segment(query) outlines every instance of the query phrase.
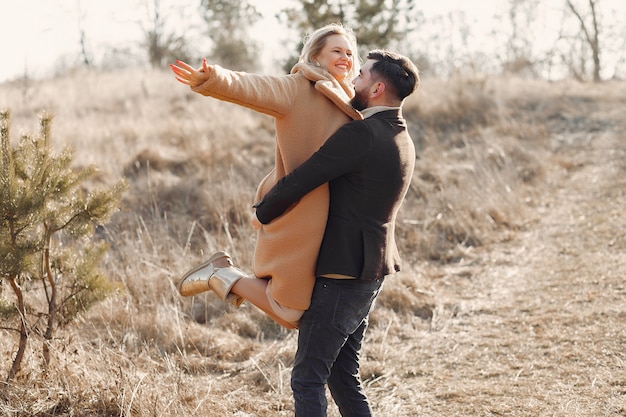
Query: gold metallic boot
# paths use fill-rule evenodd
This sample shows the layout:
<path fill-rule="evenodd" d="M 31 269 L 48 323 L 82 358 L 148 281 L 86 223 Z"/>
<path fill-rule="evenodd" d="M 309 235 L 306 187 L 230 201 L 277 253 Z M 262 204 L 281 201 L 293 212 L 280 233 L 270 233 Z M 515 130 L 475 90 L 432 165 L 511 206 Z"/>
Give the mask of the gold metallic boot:
<path fill-rule="evenodd" d="M 184 274 L 179 285 L 179 293 L 183 296 L 192 296 L 212 289 L 225 301 L 237 307 L 245 300 L 243 298 L 231 293 L 230 290 L 236 281 L 242 277 L 247 276 L 244 272 L 234 266 L 231 258 L 225 251 L 219 251 L 212 255 L 208 260 Z"/>
<path fill-rule="evenodd" d="M 209 280 L 208 285 L 222 300 L 237 307 L 245 300 L 242 297 L 230 292 L 235 283 L 241 278 L 247 276 L 244 272 L 233 266 L 222 268 L 216 268 Z"/>

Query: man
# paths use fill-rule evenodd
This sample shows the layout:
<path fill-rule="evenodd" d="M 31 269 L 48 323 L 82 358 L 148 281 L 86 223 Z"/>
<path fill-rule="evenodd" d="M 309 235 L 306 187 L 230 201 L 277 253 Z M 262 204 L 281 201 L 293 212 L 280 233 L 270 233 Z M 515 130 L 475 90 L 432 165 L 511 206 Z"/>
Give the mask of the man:
<path fill-rule="evenodd" d="M 317 278 L 309 309 L 305 311 L 299 322 L 298 346 L 291 378 L 296 417 L 326 416 L 327 405 L 325 390 L 327 384 L 342 416 L 371 416 L 372 412 L 359 377 L 359 355 L 370 312 L 383 284 L 384 277 L 400 270 L 400 259 L 395 240 L 395 219 L 410 184 L 415 162 L 415 149 L 401 112 L 404 99 L 416 90 L 420 82 L 416 66 L 405 57 L 391 52 L 376 50 L 370 52 L 356 79 L 353 106 L 364 114 L 365 120 L 350 122 L 339 129 L 312 157 L 281 180 L 255 205 L 257 220 L 266 225 L 279 216 L 309 191 L 326 182 L 330 185 L 330 201 L 329 216 L 316 267 Z"/>

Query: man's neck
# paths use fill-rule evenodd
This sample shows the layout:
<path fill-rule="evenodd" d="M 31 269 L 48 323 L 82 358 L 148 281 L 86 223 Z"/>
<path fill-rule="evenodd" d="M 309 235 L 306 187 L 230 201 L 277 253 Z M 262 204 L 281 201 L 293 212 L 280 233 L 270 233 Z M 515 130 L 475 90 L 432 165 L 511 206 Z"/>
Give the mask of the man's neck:
<path fill-rule="evenodd" d="M 364 118 L 367 118 L 379 112 L 387 110 L 392 110 L 399 109 L 399 107 L 389 106 L 378 105 L 376 106 L 372 106 L 365 109 L 361 111 L 362 114 Z"/>

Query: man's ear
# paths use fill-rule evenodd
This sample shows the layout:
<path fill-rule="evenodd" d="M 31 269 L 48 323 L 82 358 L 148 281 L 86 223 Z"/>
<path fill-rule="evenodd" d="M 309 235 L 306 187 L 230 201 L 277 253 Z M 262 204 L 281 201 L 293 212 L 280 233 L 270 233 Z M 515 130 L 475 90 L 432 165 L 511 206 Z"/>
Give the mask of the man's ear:
<path fill-rule="evenodd" d="M 381 96 L 385 91 L 386 85 L 382 82 L 378 82 L 374 84 L 373 84 L 371 92 L 371 98 L 377 98 Z"/>

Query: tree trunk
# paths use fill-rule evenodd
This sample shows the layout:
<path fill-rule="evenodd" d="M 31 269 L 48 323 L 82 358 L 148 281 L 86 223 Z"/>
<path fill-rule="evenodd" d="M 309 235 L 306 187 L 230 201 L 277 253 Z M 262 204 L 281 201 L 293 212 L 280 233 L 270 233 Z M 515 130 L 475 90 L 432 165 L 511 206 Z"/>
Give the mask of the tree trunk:
<path fill-rule="evenodd" d="M 54 281 L 50 267 L 49 250 L 49 243 L 50 239 L 48 237 L 48 242 L 44 251 L 43 261 L 44 263 L 45 272 L 44 283 L 46 279 L 50 285 L 50 292 L 48 298 L 48 317 L 46 329 L 44 336 L 43 349 L 42 347 L 45 366 L 47 368 L 50 363 L 50 344 L 53 337 L 54 326 L 57 310 L 57 289 L 56 284 Z"/>
<path fill-rule="evenodd" d="M 595 7 L 595 3 L 593 0 L 589 0 L 591 10 L 592 14 L 593 28 L 593 36 L 590 42 L 593 54 L 594 68 L 594 82 L 601 82 L 600 73 L 601 66 L 600 63 L 600 56 L 599 35 L 599 31 L 596 12 Z"/>
<path fill-rule="evenodd" d="M 18 348 L 13 363 L 6 380 L 6 385 L 7 387 L 19 371 L 24 355 L 27 343 L 28 335 L 28 329 L 26 323 L 26 315 L 23 294 L 17 282 L 17 275 L 8 280 L 17 298 L 17 306 L 20 317 L 20 335 Z"/>
<path fill-rule="evenodd" d="M 575 7 L 571 0 L 567 0 L 568 6 L 579 22 L 586 42 L 589 46 L 592 52 L 593 66 L 593 78 L 594 82 L 601 82 L 600 74 L 601 68 L 600 56 L 599 33 L 596 11 L 596 5 L 594 0 L 589 0 L 589 4 L 592 17 L 592 30 L 589 29 L 585 23 L 583 17 Z"/>

